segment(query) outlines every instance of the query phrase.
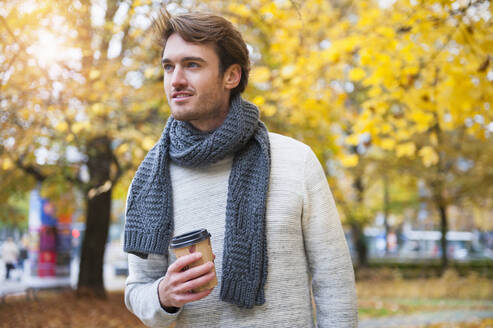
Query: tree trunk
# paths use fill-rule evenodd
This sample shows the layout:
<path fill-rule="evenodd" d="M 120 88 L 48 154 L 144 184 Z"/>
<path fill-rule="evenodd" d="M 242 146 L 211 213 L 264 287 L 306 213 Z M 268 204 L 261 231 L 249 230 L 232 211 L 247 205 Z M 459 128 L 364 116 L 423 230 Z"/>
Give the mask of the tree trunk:
<path fill-rule="evenodd" d="M 351 227 L 352 235 L 354 239 L 354 242 L 357 253 L 358 259 L 358 266 L 363 267 L 367 266 L 368 264 L 367 244 L 364 236 L 362 223 L 358 222 L 358 220 L 352 220 Z M 364 186 L 362 177 L 358 176 L 354 181 L 353 185 L 357 192 L 357 201 L 361 204 L 363 204 Z"/>
<path fill-rule="evenodd" d="M 106 297 L 103 281 L 103 265 L 105 248 L 108 234 L 111 210 L 111 196 L 112 188 L 110 180 L 110 170 L 112 159 L 110 141 L 107 137 L 94 138 L 89 144 L 88 155 L 88 166 L 90 177 L 90 188 L 86 194 L 86 228 L 82 245 L 77 292 L 78 296 L 89 296 Z"/>
<path fill-rule="evenodd" d="M 364 234 L 363 235 L 363 230 L 360 224 L 354 221 L 351 225 L 351 231 L 353 239 L 357 254 L 357 267 L 366 267 L 368 264 L 367 246 Z"/>
<path fill-rule="evenodd" d="M 445 270 L 448 266 L 447 244 L 446 233 L 447 235 L 448 229 L 447 208 L 445 205 L 440 204 L 438 207 L 440 213 L 441 233 L 441 250 L 442 248 L 441 263 L 442 269 Z"/>
<path fill-rule="evenodd" d="M 385 240 L 385 254 L 388 255 L 389 253 L 389 244 L 388 237 L 389 231 L 390 229 L 388 220 L 389 214 L 389 187 L 388 176 L 384 173 L 383 180 L 383 190 L 384 194 L 383 205 L 384 218 Z"/>

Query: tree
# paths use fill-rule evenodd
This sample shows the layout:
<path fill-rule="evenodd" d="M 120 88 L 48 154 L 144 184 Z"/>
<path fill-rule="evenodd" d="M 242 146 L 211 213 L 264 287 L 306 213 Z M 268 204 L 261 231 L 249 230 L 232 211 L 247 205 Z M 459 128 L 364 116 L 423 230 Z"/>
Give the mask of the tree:
<path fill-rule="evenodd" d="M 385 159 L 398 162 L 400 173 L 424 177 L 440 216 L 442 235 L 442 248 L 446 250 L 447 205 L 471 193 L 472 189 L 465 185 L 474 179 L 462 180 L 464 172 L 459 168 L 465 162 L 472 162 L 475 167 L 481 167 L 485 156 L 470 157 L 466 149 L 456 146 L 466 134 L 468 138 L 467 148 L 471 149 L 490 138 L 492 82 L 491 57 L 488 52 L 492 45 L 491 28 L 491 7 L 489 1 L 450 2 L 446 1 L 398 1 L 385 3 L 380 1 L 350 2 L 291 1 L 275 2 L 257 0 L 252 2 L 241 1 L 230 4 L 211 2 L 212 6 L 232 18 L 242 29 L 252 47 L 256 66 L 252 73 L 251 98 L 263 108 L 263 114 L 271 127 L 277 128 L 310 144 L 323 160 L 338 160 L 348 169 L 345 173 L 360 172 L 354 176 L 355 188 L 364 193 L 360 169 L 353 170 L 366 155 L 354 151 L 363 137 L 368 146 L 386 152 Z M 443 265 L 447 266 L 447 254 L 444 250 L 442 257 Z M 473 170 L 480 177 L 485 178 L 485 171 Z M 343 204 L 348 201 L 341 198 L 338 203 Z"/>
<path fill-rule="evenodd" d="M 383 9 L 378 2 L 362 2 L 357 4 L 357 20 L 351 24 L 350 38 L 357 40 L 348 76 L 358 88 L 366 90 L 366 98 L 361 104 L 361 110 L 354 122 L 355 137 L 361 134 L 370 134 L 372 145 L 393 153 L 398 159 L 406 159 L 407 173 L 420 175 L 431 192 L 432 199 L 440 214 L 442 237 L 442 263 L 445 268 L 448 262 L 446 248 L 447 206 L 472 190 L 465 186 L 470 182 L 462 179 L 464 172 L 460 168 L 466 161 L 473 166 L 480 165 L 480 156 L 469 157 L 468 150 L 490 138 L 489 124 L 492 118 L 487 99 L 491 99 L 493 88 L 491 75 L 489 50 L 492 44 L 491 29 L 491 7 L 488 1 L 449 2 L 443 1 L 398 1 Z"/>
<path fill-rule="evenodd" d="M 43 182 L 43 193 L 55 197 L 69 193 L 72 187 L 77 187 L 84 194 L 86 217 L 86 232 L 82 247 L 78 287 L 79 294 L 93 294 L 101 296 L 105 295 L 102 276 L 103 258 L 110 220 L 111 198 L 113 188 L 130 168 L 134 169 L 159 136 L 167 112 L 162 108 L 163 101 L 159 65 L 159 48 L 153 45 L 151 35 L 145 31 L 150 27 L 149 11 L 151 2 L 133 1 L 107 1 L 103 3 L 87 1 L 48 1 L 27 7 L 14 2 L 1 5 L 2 13 L 0 22 L 8 33 L 3 37 L 0 52 L 2 58 L 1 93 L 0 136 L 1 179 L 16 190 L 29 190 L 38 182 Z M 12 189 L 0 191 L 4 198 Z M 128 177 L 122 183 L 128 186 Z M 32 177 L 26 180 L 26 174 Z"/>

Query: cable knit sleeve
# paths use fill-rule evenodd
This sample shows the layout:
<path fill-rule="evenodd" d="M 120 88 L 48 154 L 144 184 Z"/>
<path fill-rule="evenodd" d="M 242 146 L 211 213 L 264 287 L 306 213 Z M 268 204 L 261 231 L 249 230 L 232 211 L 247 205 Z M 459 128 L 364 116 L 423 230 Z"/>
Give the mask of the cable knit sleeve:
<path fill-rule="evenodd" d="M 354 273 L 348 248 L 332 194 L 329 187 L 323 169 L 313 151 L 309 150 L 305 159 L 303 210 L 302 223 L 305 249 L 312 278 L 312 287 L 316 308 L 316 316 L 318 327 L 357 327 L 357 311 Z"/>

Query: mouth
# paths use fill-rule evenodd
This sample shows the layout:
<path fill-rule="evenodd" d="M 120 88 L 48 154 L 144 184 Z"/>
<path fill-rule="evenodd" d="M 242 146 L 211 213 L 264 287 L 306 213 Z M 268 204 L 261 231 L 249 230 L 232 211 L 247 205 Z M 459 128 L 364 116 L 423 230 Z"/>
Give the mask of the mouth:
<path fill-rule="evenodd" d="M 173 92 L 171 97 L 173 100 L 178 102 L 183 101 L 190 98 L 193 94 L 190 92 L 178 91 L 180 92 Z"/>

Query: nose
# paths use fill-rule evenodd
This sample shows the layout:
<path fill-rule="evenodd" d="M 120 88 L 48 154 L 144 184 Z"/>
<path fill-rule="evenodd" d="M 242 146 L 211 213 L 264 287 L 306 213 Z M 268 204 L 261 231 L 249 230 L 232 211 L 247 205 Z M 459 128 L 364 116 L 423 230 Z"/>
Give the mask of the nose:
<path fill-rule="evenodd" d="M 171 86 L 175 89 L 180 89 L 186 86 L 187 85 L 187 81 L 184 70 L 179 66 L 177 65 L 173 71 L 171 78 Z"/>

